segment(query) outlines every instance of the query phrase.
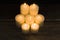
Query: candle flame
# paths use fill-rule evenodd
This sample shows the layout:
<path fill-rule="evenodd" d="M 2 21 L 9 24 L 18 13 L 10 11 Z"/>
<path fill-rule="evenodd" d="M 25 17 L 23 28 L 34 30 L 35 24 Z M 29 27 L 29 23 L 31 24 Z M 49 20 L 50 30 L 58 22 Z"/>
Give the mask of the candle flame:
<path fill-rule="evenodd" d="M 26 3 L 23 4 L 26 5 Z"/>

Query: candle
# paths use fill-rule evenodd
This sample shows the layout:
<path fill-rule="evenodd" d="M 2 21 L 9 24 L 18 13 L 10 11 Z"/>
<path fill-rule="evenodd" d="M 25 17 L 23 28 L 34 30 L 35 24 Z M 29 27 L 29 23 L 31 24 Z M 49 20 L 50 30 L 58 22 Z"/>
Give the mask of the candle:
<path fill-rule="evenodd" d="M 26 15 L 26 22 L 27 24 L 31 24 L 34 23 L 34 16 L 28 15 Z"/>
<path fill-rule="evenodd" d="M 38 14 L 39 7 L 37 6 L 39 5 L 33 4 L 31 5 L 30 6 L 30 15 L 33 15 L 34 16 Z"/>
<path fill-rule="evenodd" d="M 40 14 L 39 14 L 35 16 L 35 23 L 40 24 L 43 22 L 44 22 L 44 16 Z"/>
<path fill-rule="evenodd" d="M 18 16 L 17 14 L 15 18 L 16 22 L 18 22 L 19 24 L 23 24 L 24 22 L 24 15 L 18 14 Z"/>
<path fill-rule="evenodd" d="M 39 25 L 35 23 L 34 22 L 31 26 L 32 33 L 33 32 L 37 32 L 39 29 Z"/>
<path fill-rule="evenodd" d="M 30 25 L 26 23 L 24 23 L 23 25 L 22 23 L 21 29 L 26 32 L 27 31 L 29 31 L 30 27 Z"/>
<path fill-rule="evenodd" d="M 29 5 L 25 3 L 20 6 L 20 11 L 23 15 L 27 15 L 29 12 Z"/>
<path fill-rule="evenodd" d="M 23 32 L 28 32 L 30 29 L 30 27 L 32 32 L 37 32 L 39 29 L 39 23 L 40 25 L 43 21 L 44 22 L 45 19 L 43 15 L 39 14 L 38 15 L 39 7 L 39 6 L 35 4 L 33 4 L 29 6 L 29 5 L 25 3 L 20 6 L 20 10 L 21 14 L 16 15 L 15 18 L 16 22 L 19 23 L 19 27 L 21 23 L 21 28 Z"/>

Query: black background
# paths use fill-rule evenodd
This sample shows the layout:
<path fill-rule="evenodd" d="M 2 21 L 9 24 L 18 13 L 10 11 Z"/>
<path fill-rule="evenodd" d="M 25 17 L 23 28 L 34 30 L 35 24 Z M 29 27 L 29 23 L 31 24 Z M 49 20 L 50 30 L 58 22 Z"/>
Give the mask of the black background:
<path fill-rule="evenodd" d="M 60 1 L 56 0 L 44 0 L 46 1 L 42 0 L 17 0 L 13 1 L 13 0 L 12 1 L 10 0 L 6 1 L 8 0 L 1 0 L 0 3 L 0 39 L 3 40 L 30 40 L 28 39 L 32 40 L 36 39 L 34 40 L 60 40 Z M 34 34 L 23 34 L 20 29 L 16 26 L 15 21 L 14 19 L 16 15 L 20 13 L 19 10 L 20 12 L 19 7 L 22 3 L 24 3 L 25 2 L 29 4 L 29 5 L 33 3 L 37 3 L 35 4 L 39 5 L 40 9 L 39 7 L 39 13 L 43 14 L 44 15 L 46 19 L 45 20 L 45 25 L 44 23 L 43 28 L 42 26 L 38 33 Z"/>
<path fill-rule="evenodd" d="M 0 1 L 0 11 L 1 11 L 0 15 L 3 17 L 0 18 L 4 18 L 3 16 L 5 16 L 5 18 L 13 18 L 15 17 L 15 15 L 19 13 L 19 8 L 20 10 L 19 6 L 23 3 L 25 2 L 29 4 L 29 5 L 35 3 L 38 5 L 39 5 L 39 13 L 43 14 L 45 17 L 45 18 L 52 19 L 59 19 L 60 18 L 59 15 L 59 6 L 60 8 L 59 4 L 60 5 L 59 1 L 54 0 L 56 1 L 50 0 L 43 1 L 43 0 L 42 1 L 38 0 L 22 0 L 10 1 L 5 1 L 7 0 L 3 1 L 4 0 Z M 12 10 L 12 8 L 13 8 L 13 9 Z M 53 13 L 50 13 L 51 12 Z M 58 15 L 58 16 L 57 17 L 57 15 Z M 7 16 L 8 16 L 9 17 L 7 17 Z"/>

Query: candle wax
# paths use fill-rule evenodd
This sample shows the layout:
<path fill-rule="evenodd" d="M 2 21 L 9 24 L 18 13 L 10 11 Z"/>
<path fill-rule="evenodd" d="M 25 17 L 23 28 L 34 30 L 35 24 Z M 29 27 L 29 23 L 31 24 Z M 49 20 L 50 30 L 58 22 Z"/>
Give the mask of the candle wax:
<path fill-rule="evenodd" d="M 31 5 L 30 6 L 30 15 L 33 15 L 34 16 L 38 14 L 39 7 L 37 6 L 39 5 L 33 4 Z"/>
<path fill-rule="evenodd" d="M 17 14 L 15 18 L 16 22 L 17 22 L 21 24 L 25 23 L 24 22 L 24 15 L 18 14 L 18 16 Z"/>
<path fill-rule="evenodd" d="M 35 16 L 35 23 L 39 24 L 43 22 L 44 22 L 44 16 L 40 14 L 39 14 Z"/>
<path fill-rule="evenodd" d="M 31 24 L 34 23 L 34 16 L 28 15 L 26 15 L 26 22 L 27 24 Z"/>
<path fill-rule="evenodd" d="M 20 9 L 21 14 L 26 15 L 29 13 L 29 5 L 25 3 L 23 4 L 21 4 Z"/>

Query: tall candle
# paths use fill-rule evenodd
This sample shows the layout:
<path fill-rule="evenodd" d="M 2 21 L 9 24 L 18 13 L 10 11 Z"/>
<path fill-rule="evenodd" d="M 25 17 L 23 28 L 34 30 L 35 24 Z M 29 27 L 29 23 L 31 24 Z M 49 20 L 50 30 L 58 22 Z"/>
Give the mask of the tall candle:
<path fill-rule="evenodd" d="M 37 32 L 39 29 L 39 25 L 35 23 L 34 22 L 31 26 L 32 33 L 33 32 Z"/>
<path fill-rule="evenodd" d="M 45 19 L 43 15 L 39 14 L 35 16 L 35 23 L 39 24 L 45 21 L 43 20 Z"/>
<path fill-rule="evenodd" d="M 31 5 L 30 6 L 30 15 L 33 15 L 34 16 L 38 14 L 39 7 L 37 6 L 39 5 L 33 4 Z"/>
<path fill-rule="evenodd" d="M 25 19 L 27 24 L 31 24 L 34 23 L 34 16 L 28 15 L 26 15 L 26 19 Z"/>
<path fill-rule="evenodd" d="M 17 14 L 15 18 L 16 22 L 18 22 L 19 24 L 23 24 L 24 22 L 24 15 L 18 14 L 18 16 Z"/>
<path fill-rule="evenodd" d="M 20 11 L 23 15 L 27 15 L 29 12 L 29 5 L 25 3 L 23 5 L 22 3 L 20 7 Z"/>

